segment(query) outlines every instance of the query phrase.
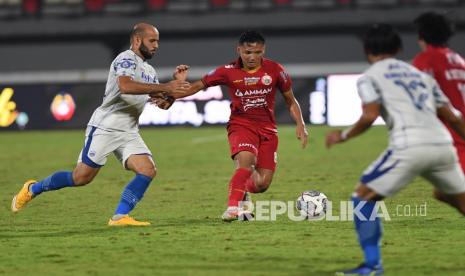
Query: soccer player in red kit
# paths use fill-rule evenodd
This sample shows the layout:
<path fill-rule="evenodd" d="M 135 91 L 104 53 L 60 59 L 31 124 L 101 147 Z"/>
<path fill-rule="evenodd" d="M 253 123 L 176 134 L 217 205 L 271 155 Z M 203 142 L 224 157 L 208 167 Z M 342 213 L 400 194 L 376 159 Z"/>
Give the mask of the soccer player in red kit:
<path fill-rule="evenodd" d="M 227 86 L 231 101 L 231 115 L 227 127 L 231 158 L 233 159 L 236 165 L 236 169 L 229 183 L 229 194 L 228 207 L 222 216 L 223 221 L 231 221 L 244 218 L 244 216 L 250 215 L 250 211 L 240 205 L 240 201 L 250 201 L 248 193 L 260 193 L 266 191 L 270 185 L 276 168 L 278 140 L 274 111 L 276 91 L 279 90 L 284 98 L 291 116 L 296 123 L 296 136 L 301 142 L 303 149 L 306 145 L 308 135 L 299 105 L 293 94 L 290 77 L 279 63 L 263 58 L 265 51 L 265 38 L 257 31 L 246 31 L 240 36 L 237 51 L 240 57 L 232 63 L 217 68 L 206 75 L 201 79 L 191 84 L 191 88 L 188 93 L 168 94 L 175 98 L 186 97 L 210 86 L 223 85 Z"/>
<path fill-rule="evenodd" d="M 416 24 L 418 32 L 418 42 L 422 51 L 413 59 L 413 65 L 419 69 L 428 73 L 435 78 L 444 94 L 448 97 L 452 105 L 456 109 L 465 117 L 465 61 L 460 55 L 448 47 L 448 41 L 454 32 L 454 27 L 451 21 L 445 16 L 441 14 L 433 12 L 426 12 L 417 17 L 414 22 Z M 465 173 L 465 141 L 460 138 L 456 133 L 449 128 L 454 141 L 454 146 L 456 147 L 462 169 Z"/>

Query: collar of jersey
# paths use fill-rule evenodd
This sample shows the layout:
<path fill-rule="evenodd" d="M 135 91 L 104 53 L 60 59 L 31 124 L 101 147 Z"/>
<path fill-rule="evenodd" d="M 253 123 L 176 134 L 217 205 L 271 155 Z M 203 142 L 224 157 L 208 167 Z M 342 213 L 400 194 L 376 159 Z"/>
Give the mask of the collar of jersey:
<path fill-rule="evenodd" d="M 233 63 L 235 68 L 240 69 L 245 72 L 251 74 L 255 73 L 260 70 L 263 66 L 265 60 L 263 57 L 262 60 L 261 64 L 258 68 L 251 70 L 246 70 L 243 68 L 243 64 L 241 59 L 240 57 Z"/>
<path fill-rule="evenodd" d="M 146 61 L 139 56 L 131 49 L 129 49 L 134 55 L 136 58 L 138 62 L 144 62 Z"/>

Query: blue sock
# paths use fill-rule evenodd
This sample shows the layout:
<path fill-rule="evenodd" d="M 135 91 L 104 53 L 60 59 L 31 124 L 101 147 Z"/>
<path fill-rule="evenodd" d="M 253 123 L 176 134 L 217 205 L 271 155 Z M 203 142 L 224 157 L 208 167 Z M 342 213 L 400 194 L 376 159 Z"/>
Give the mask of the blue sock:
<path fill-rule="evenodd" d="M 365 260 L 365 264 L 369 266 L 374 267 L 381 264 L 380 243 L 381 238 L 382 234 L 382 227 L 380 219 L 377 217 L 373 220 L 369 220 L 375 207 L 376 202 L 372 201 L 362 201 L 359 197 L 353 196 L 352 199 L 354 205 L 354 209 L 360 204 L 365 204 L 361 207 L 360 212 L 367 220 L 363 220 L 354 213 L 354 219 L 356 232 L 357 232 L 360 245 L 364 253 Z"/>
<path fill-rule="evenodd" d="M 66 187 L 70 187 L 75 185 L 75 184 L 72 177 L 72 172 L 66 171 L 60 171 L 62 172 L 57 172 L 42 180 L 32 185 L 31 184 L 30 190 L 35 196 L 38 195 L 43 192 L 48 191 L 57 190 Z"/>
<path fill-rule="evenodd" d="M 129 183 L 124 190 L 122 194 L 121 199 L 115 211 L 115 215 L 125 215 L 129 213 L 136 205 L 142 198 L 152 179 L 152 178 L 141 174 L 137 174 Z"/>

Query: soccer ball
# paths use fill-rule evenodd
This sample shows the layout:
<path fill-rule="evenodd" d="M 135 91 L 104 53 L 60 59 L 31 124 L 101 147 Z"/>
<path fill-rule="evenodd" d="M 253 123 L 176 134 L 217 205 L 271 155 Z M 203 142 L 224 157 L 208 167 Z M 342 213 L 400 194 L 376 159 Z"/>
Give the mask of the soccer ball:
<path fill-rule="evenodd" d="M 305 191 L 297 198 L 296 203 L 296 207 L 302 215 L 307 219 L 317 219 L 322 217 L 325 215 L 327 207 L 327 197 L 325 194 L 315 190 L 311 190 L 309 191 Z"/>

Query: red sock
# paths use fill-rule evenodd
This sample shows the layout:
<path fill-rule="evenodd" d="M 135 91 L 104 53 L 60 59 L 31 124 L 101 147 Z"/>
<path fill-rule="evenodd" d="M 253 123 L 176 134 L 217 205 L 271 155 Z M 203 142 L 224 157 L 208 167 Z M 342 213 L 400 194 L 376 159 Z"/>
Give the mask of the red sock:
<path fill-rule="evenodd" d="M 229 193 L 228 206 L 238 206 L 238 202 L 242 200 L 244 196 L 245 192 L 245 184 L 247 180 L 251 176 L 252 172 L 249 170 L 244 168 L 240 168 L 235 171 L 235 172 L 229 183 Z"/>
<path fill-rule="evenodd" d="M 259 191 L 256 186 L 254 182 L 252 177 L 249 177 L 246 182 L 245 187 L 246 187 L 246 191 L 252 193 L 258 193 Z"/>

